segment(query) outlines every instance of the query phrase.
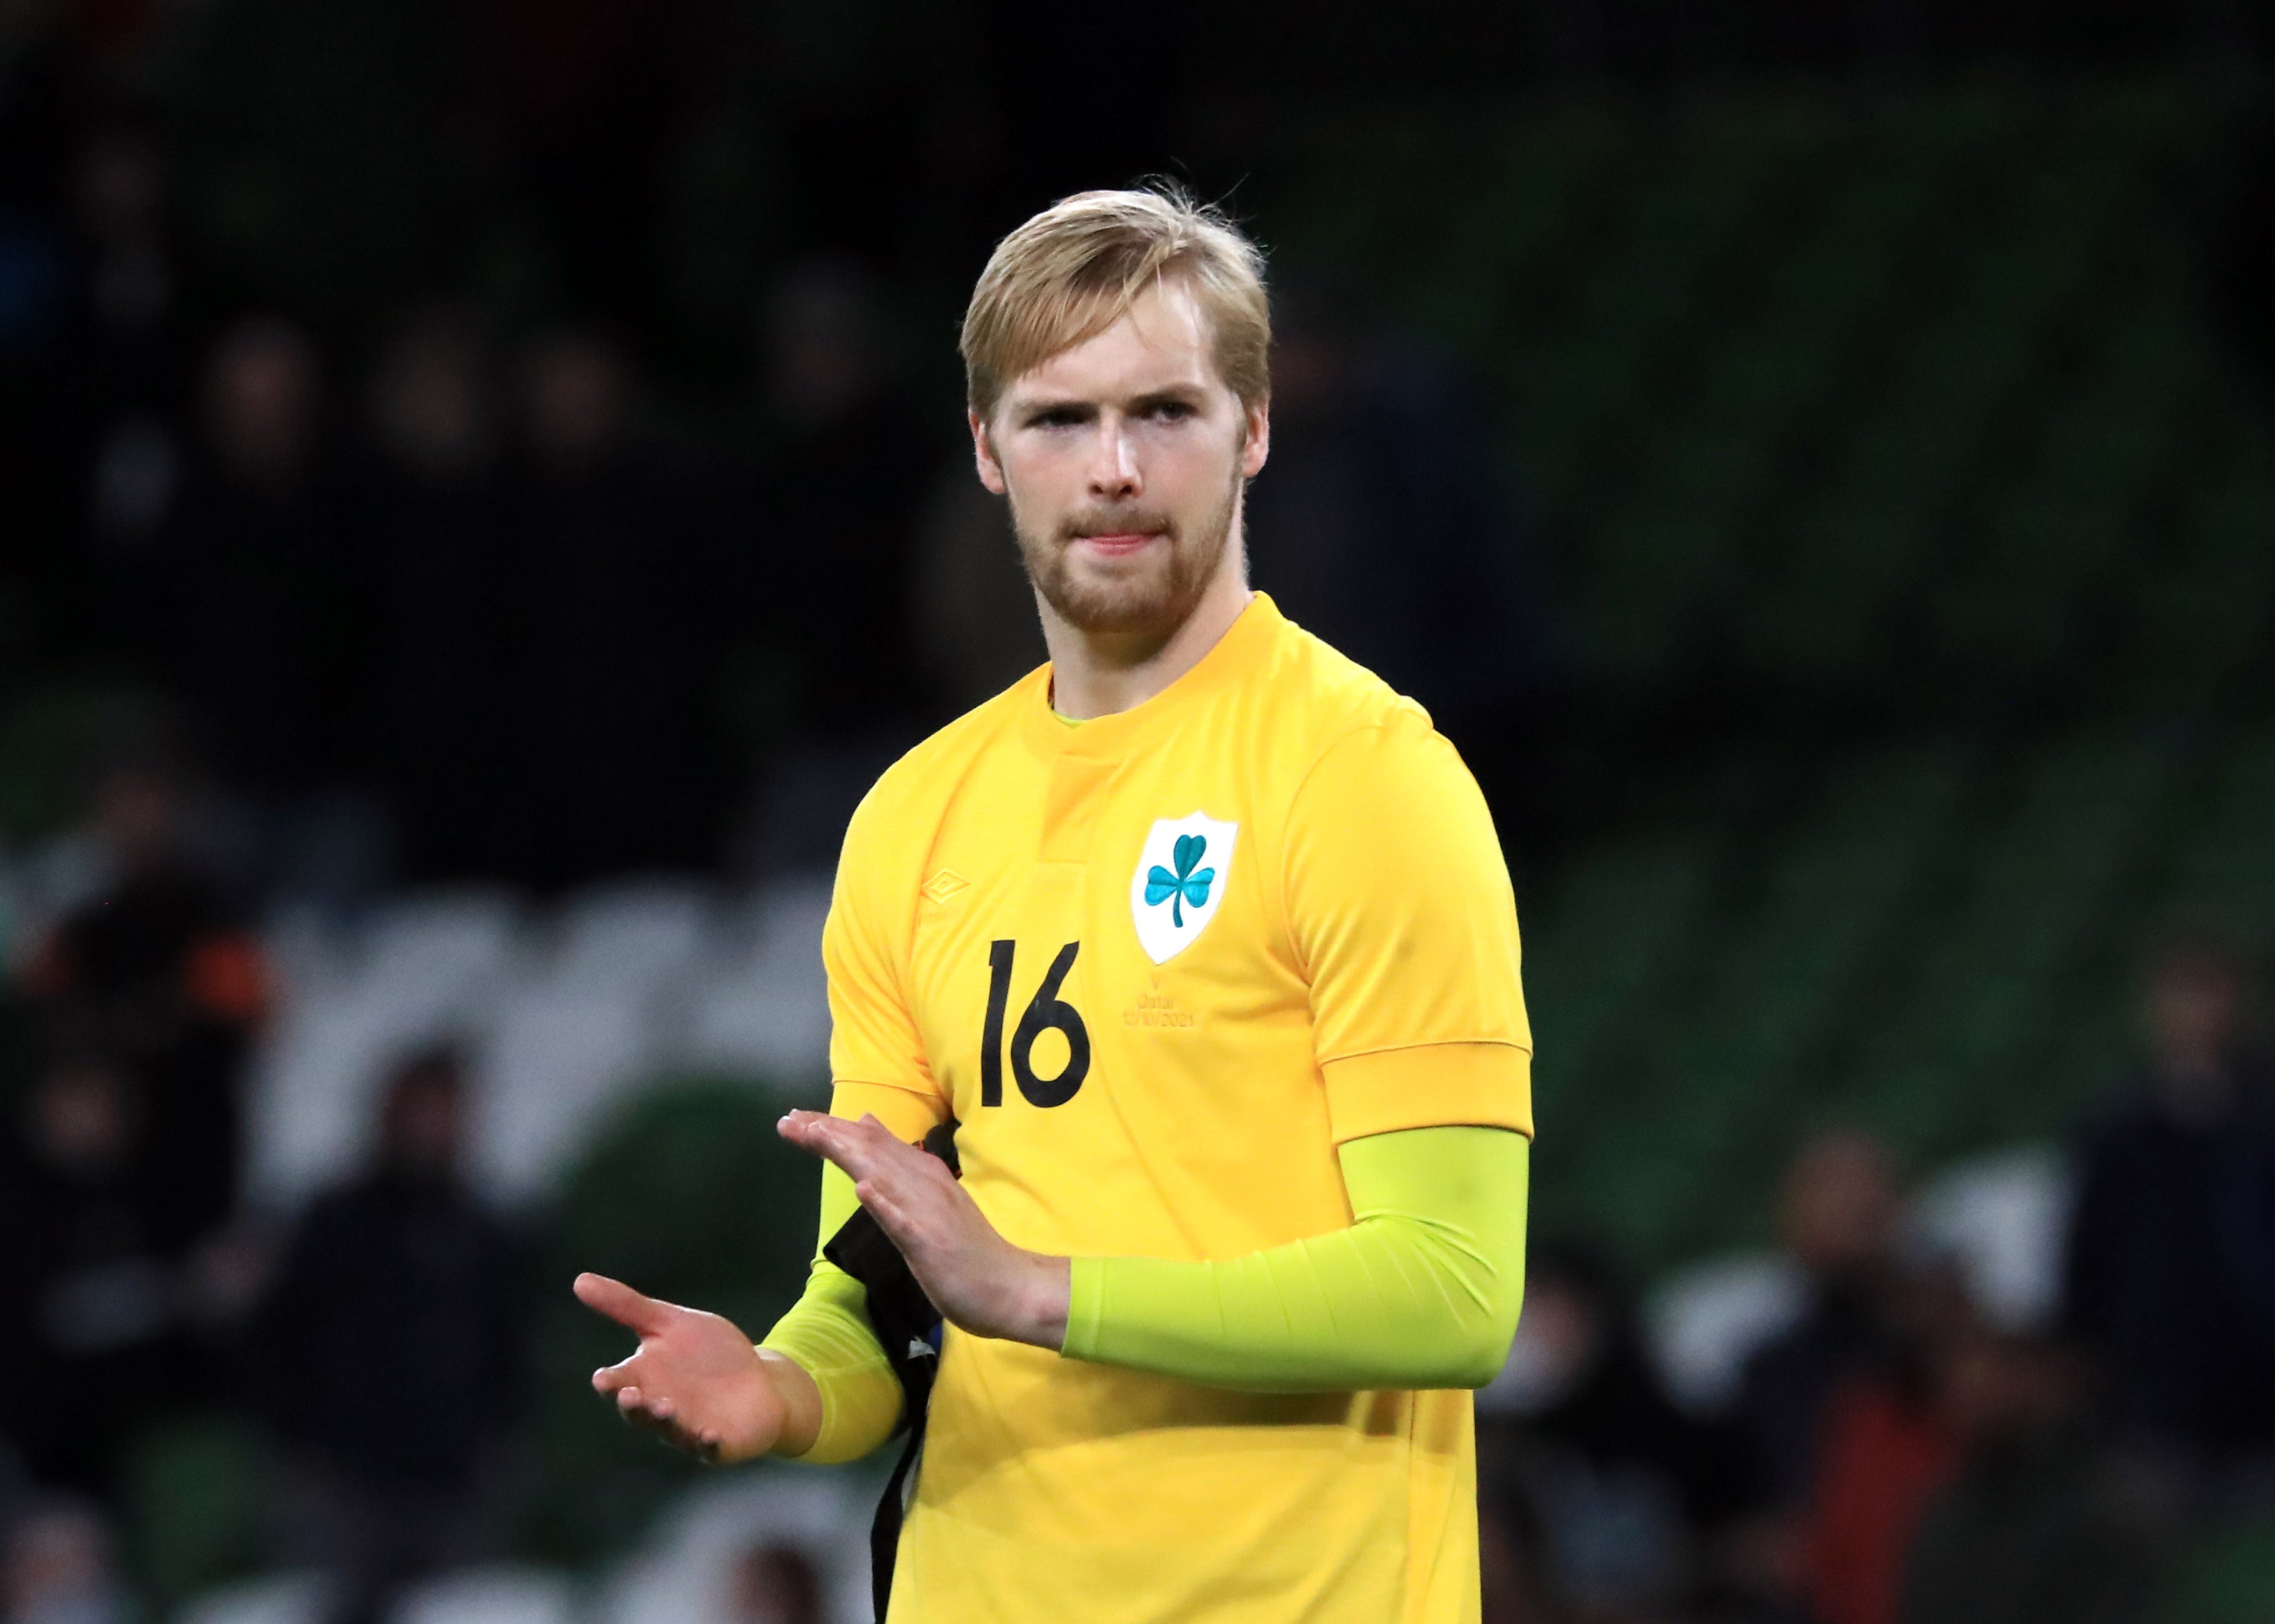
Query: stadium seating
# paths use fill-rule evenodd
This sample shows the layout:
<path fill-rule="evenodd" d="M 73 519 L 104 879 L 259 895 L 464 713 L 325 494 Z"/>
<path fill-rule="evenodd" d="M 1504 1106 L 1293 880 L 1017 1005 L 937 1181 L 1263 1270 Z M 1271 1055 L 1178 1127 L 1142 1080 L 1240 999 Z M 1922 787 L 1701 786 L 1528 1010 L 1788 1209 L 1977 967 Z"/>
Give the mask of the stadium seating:
<path fill-rule="evenodd" d="M 689 971 L 705 956 L 714 922 L 714 903 L 707 888 L 692 882 L 650 881 L 608 886 L 576 897 L 562 910 L 550 974 L 555 982 L 568 986 L 612 986 L 630 991 L 649 991 Z"/>
<path fill-rule="evenodd" d="M 280 1570 L 206 1592 L 178 1615 L 182 1624 L 321 1624 L 336 1609 L 336 1589 L 325 1575 L 314 1570 Z"/>
<path fill-rule="evenodd" d="M 596 1624 L 683 1624 L 684 1620 L 724 1619 L 737 1616 L 736 1566 L 745 1555 L 775 1545 L 790 1546 L 806 1557 L 820 1578 L 828 1617 L 868 1618 L 871 1602 L 865 1531 L 874 1490 L 872 1474 L 854 1469 L 807 1468 L 795 1474 L 747 1474 L 736 1482 L 710 1484 L 684 1499 L 661 1521 L 641 1549 L 610 1578 L 590 1612 Z"/>
<path fill-rule="evenodd" d="M 786 1091 L 785 1102 L 812 1106 L 823 1102 L 818 1084 L 826 1076 L 829 1017 L 819 945 L 829 894 L 825 881 L 792 879 L 773 886 L 752 903 L 683 988 L 668 1059 L 679 1069 L 720 1075 L 756 1076 Z"/>
<path fill-rule="evenodd" d="M 500 1566 L 447 1570 L 412 1586 L 389 1608 L 385 1624 L 571 1624 L 580 1616 L 582 1598 L 570 1575 L 549 1569 Z"/>
<path fill-rule="evenodd" d="M 1810 1125 L 1850 1122 L 1885 1133 L 1916 1167 L 2060 1137 L 2121 1069 L 2134 1039 L 2128 981 L 2143 943 L 2171 921 L 2210 918 L 2258 940 L 2275 925 L 2275 759 L 2260 662 L 2275 602 L 2275 435 L 2204 310 L 2199 234 L 2181 213 L 2217 111 L 2189 81 L 2158 74 L 2044 84 L 1992 75 L 1901 89 L 1803 85 L 1550 96 L 1450 140 L 1411 110 L 1343 116 L 1310 138 L 1317 178 L 1263 211 L 1280 262 L 1347 266 L 1409 334 L 1460 357 L 1490 385 L 1504 462 L 1549 553 L 1576 687 L 1642 708 L 1720 685 L 1808 721 L 1789 739 L 1727 741 L 1713 783 L 1663 774 L 1624 821 L 1597 828 L 1524 895 L 1529 989 L 1537 1020 L 1541 1226 L 1604 1238 L 1644 1271 L 1765 1238 L 1774 1167 Z"/>
<path fill-rule="evenodd" d="M 1347 266 L 1410 331 L 1462 357 L 1496 386 L 1507 461 L 1555 548 L 1576 658 L 1589 681 L 1650 691 L 1717 661 L 1757 682 L 1881 684 L 1922 662 L 1947 682 L 2044 672 L 2092 633 L 2095 613 L 2160 573 L 2155 554 L 2193 548 L 2208 513 L 2165 510 L 2172 488 L 2227 488 L 2264 517 L 2271 495 L 2264 434 L 2205 436 L 2248 412 L 2196 308 L 2190 230 L 2142 228 L 2179 207 L 2178 180 L 2206 133 L 2210 102 L 2170 77 L 2044 88 L 1987 78 L 1897 95 L 1759 87 L 1631 105 L 1613 95 L 1546 102 L 1459 144 L 1404 114 L 1337 120 L 1306 155 L 1322 178 L 1266 213 L 1281 261 Z M 2159 613 L 2198 623 L 2231 653 L 2251 615 L 2214 592 L 2160 593 Z"/>
<path fill-rule="evenodd" d="M 272 931 L 272 953 L 285 970 L 281 1010 L 254 1069 L 250 1110 L 254 1192 L 264 1205 L 288 1210 L 316 1188 L 359 1165 L 367 1150 L 379 1084 L 388 1066 L 419 1045 L 447 1039 L 463 1044 L 475 1068 L 474 1167 L 492 1193 L 516 1205 L 541 1197 L 617 1106 L 669 1072 L 742 1077 L 785 1103 L 822 1100 L 828 1019 L 818 948 L 827 884 L 793 878 L 739 905 L 692 885 L 653 882 L 603 887 L 539 911 L 490 893 L 416 896 L 391 904 L 361 925 L 321 932 L 289 915 Z"/>
<path fill-rule="evenodd" d="M 653 1078 L 656 1049 L 648 1002 L 633 991 L 550 980 L 520 990 L 494 1015 L 480 1039 L 473 1141 L 477 1170 L 486 1188 L 507 1200 L 522 1203 L 539 1194 L 584 1144 L 611 1105 Z"/>
<path fill-rule="evenodd" d="M 1745 1356 L 1767 1339 L 1788 1328 L 1807 1308 L 1807 1285 L 1792 1265 L 1772 1252 L 1743 1252 L 1705 1261 L 1670 1276 L 1653 1291 L 1644 1305 L 1644 1322 L 1652 1354 L 1671 1397 L 1697 1414 L 1713 1414 L 1736 1395 Z"/>
<path fill-rule="evenodd" d="M 2063 1133 L 2121 1071 L 2135 1039 L 2129 980 L 2144 944 L 2168 925 L 2210 920 L 2263 940 L 2275 910 L 2275 741 L 2256 732 L 2214 741 L 2141 729 L 2059 736 L 2010 752 L 1938 744 L 1842 759 L 1773 826 L 1657 830 L 1591 856 L 1528 907 L 1528 978 L 1538 1041 L 1538 1109 L 1546 1144 L 1537 1183 L 1544 1227 L 1603 1236 L 1646 1268 L 1765 1237 L 1775 1169 L 1802 1133 L 1819 1125 L 1852 1124 L 1883 1133 L 1917 1167 Z"/>
<path fill-rule="evenodd" d="M 2014 1331 L 2043 1327 L 2060 1307 L 2063 1243 L 2074 1197 L 2073 1177 L 2065 1157 L 2052 1146 L 2026 1146 L 1973 1159 L 1941 1171 L 1914 1198 L 1908 1225 L 1912 1246 L 1956 1261 L 1969 1286 L 1970 1296 L 1992 1323 Z"/>
<path fill-rule="evenodd" d="M 2275 583 L 2275 434 L 2204 311 L 2196 233 L 2182 219 L 2216 107 L 2190 80 L 2161 72 L 2042 82 L 1994 74 L 1878 87 L 1839 82 L 1556 92 L 1494 110 L 1345 108 L 1289 136 L 1258 220 L 1281 268 L 1328 267 L 1410 333 L 1459 356 L 1486 388 L 1499 454 L 1548 557 L 1570 688 L 1606 716 L 1735 688 L 1793 728 L 1715 745 L 1712 782 L 1678 764 L 1525 881 L 1527 976 L 1538 1036 L 1539 1224 L 1603 1237 L 1644 1272 L 1765 1241 L 1773 1168 L 1810 1125 L 1852 1122 L 1886 1133 L 1918 1167 L 2058 1138 L 2125 1064 L 2135 956 L 2162 925 L 2205 918 L 2262 940 L 2275 922 L 2275 734 L 2264 675 Z M 516 1199 L 539 1200 L 649 1079 L 678 1072 L 748 1079 L 771 1100 L 820 1099 L 828 1024 L 816 948 L 826 891 L 811 877 L 736 902 L 672 884 L 620 885 L 540 913 L 488 893 L 407 899 L 351 931 L 281 920 L 272 938 L 288 993 L 256 1073 L 252 1116 L 256 1191 L 283 1207 L 357 1161 L 382 1068 L 412 1044 L 463 1036 L 482 1068 L 479 1160 Z"/>

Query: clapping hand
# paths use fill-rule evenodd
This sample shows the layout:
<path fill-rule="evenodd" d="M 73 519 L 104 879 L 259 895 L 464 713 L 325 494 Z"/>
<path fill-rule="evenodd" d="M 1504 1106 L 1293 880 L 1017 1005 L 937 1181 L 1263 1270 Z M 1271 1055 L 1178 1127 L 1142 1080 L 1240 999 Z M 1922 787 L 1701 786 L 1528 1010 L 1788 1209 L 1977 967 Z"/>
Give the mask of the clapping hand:
<path fill-rule="evenodd" d="M 1001 1237 L 941 1159 L 898 1139 L 872 1115 L 857 1122 L 809 1111 L 794 1111 L 783 1118 L 779 1129 L 786 1139 L 835 1163 L 852 1178 L 861 1203 L 895 1243 L 928 1297 L 949 1322 L 975 1335 L 1016 1341 L 1058 1350 L 1064 1341 L 1070 1282 L 1069 1259 L 1023 1250 Z"/>
<path fill-rule="evenodd" d="M 593 1386 L 603 1395 L 613 1396 L 624 1417 L 710 1463 L 726 1463 L 775 1452 L 796 1454 L 811 1446 L 820 1427 L 820 1399 L 812 1382 L 796 1363 L 760 1348 L 733 1323 L 720 1316 L 653 1299 L 615 1280 L 590 1273 L 579 1275 L 573 1285 L 579 1301 L 635 1333 L 640 1344 L 631 1357 L 593 1372 Z"/>

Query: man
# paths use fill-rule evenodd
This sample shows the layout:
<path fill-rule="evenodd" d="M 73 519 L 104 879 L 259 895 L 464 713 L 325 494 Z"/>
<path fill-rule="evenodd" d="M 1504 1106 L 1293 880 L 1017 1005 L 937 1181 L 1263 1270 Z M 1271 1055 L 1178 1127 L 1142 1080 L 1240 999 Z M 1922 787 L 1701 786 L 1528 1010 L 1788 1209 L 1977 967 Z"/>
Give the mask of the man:
<path fill-rule="evenodd" d="M 714 506 L 719 481 L 709 468 L 641 433 L 634 413 L 634 380 L 624 350 L 603 332 L 571 327 L 538 337 L 523 359 L 521 402 L 525 461 L 514 485 L 507 569 L 511 610 L 496 630 L 511 651 L 512 673 L 505 686 L 516 745 L 505 826 L 517 875 L 541 886 L 564 886 L 602 873 L 693 868 L 713 850 L 722 794 L 704 718 L 717 677 L 714 601 L 695 584 L 710 577 L 704 549 L 724 545 Z"/>
<path fill-rule="evenodd" d="M 2173 1509 L 2264 1458 L 2275 1443 L 2275 1394 L 2267 1379 L 2275 1354 L 2266 1260 L 2275 1243 L 2266 1190 L 2275 1147 L 2264 1062 L 2249 1045 L 2249 970 L 2239 951 L 2220 938 L 2191 933 L 2162 944 L 2148 965 L 2143 1011 L 2149 1051 L 2128 1080 L 2090 1119 L 2078 1145 L 2079 1188 L 2066 1247 L 2065 1326 L 2095 1368 L 2098 1417 L 2135 1469 L 2178 1499 Z"/>
<path fill-rule="evenodd" d="M 1065 200 L 1006 238 L 982 276 L 964 328 L 971 430 L 981 481 L 1008 498 L 1052 662 L 918 747 L 880 780 L 849 828 L 825 946 L 834 1015 L 832 1114 L 792 1113 L 782 1132 L 824 1157 L 823 1235 L 864 1205 L 949 1322 L 891 1596 L 891 1620 L 1473 1620 L 1479 1610 L 1470 1398 L 1505 1361 L 1521 1291 L 1531 1059 L 1511 887 L 1477 787 L 1418 708 L 1291 624 L 1245 583 L 1242 495 L 1268 451 L 1268 314 L 1255 249 L 1210 213 L 1152 193 L 1095 193 Z M 805 1295 L 754 1355 L 733 1326 L 585 1275 L 579 1295 L 639 1333 L 640 1351 L 594 1377 L 626 1416 L 710 1458 L 851 1459 L 895 1429 L 902 1401 L 853 1280 L 819 1261 Z M 954 1118 L 963 1179 L 907 1143 Z"/>
<path fill-rule="evenodd" d="M 178 1255 L 215 1235 L 231 1219 L 237 1202 L 242 1137 L 239 1078 L 268 1007 L 268 968 L 240 900 L 195 850 L 188 814 L 189 786 L 167 752 L 144 745 L 109 766 L 97 789 L 88 830 L 103 872 L 103 885 L 68 910 L 39 940 L 23 975 L 25 1002 L 42 1039 L 66 1054 L 102 1054 L 125 1073 L 122 1086 L 135 1104 L 129 1180 L 146 1193 L 147 1219 L 178 1242 Z"/>
<path fill-rule="evenodd" d="M 381 1099 L 374 1167 L 317 1199 L 300 1220 L 254 1326 L 249 1350 L 257 1399 L 289 1448 L 284 1534 L 300 1559 L 334 1571 L 340 1589 L 331 1616 L 340 1624 L 367 1624 L 386 1615 L 403 1589 L 435 1570 L 480 1558 L 495 1536 L 521 1374 L 520 1247 L 514 1235 L 477 1199 L 464 1176 L 467 1105 L 462 1064 L 455 1051 L 441 1047 L 412 1054 L 395 1068 Z"/>
<path fill-rule="evenodd" d="M 21 1122 L 0 1138 L 0 1431 L 38 1482 L 107 1499 L 119 1495 L 132 1451 L 155 1420 L 201 1396 L 203 1363 L 176 1309 L 194 1234 L 184 1231 L 151 1165 L 147 1093 L 128 1069 L 101 1051 L 65 1052 L 41 1065 L 33 1077 Z"/>
<path fill-rule="evenodd" d="M 1851 1379 L 1884 1371 L 1901 1347 L 1892 1311 L 1901 1276 L 1898 1248 L 1903 1196 L 1892 1155 L 1878 1139 L 1855 1130 L 1833 1129 L 1803 1143 L 1783 1175 L 1777 1222 L 1784 1250 L 1806 1283 L 1805 1308 L 1796 1321 L 1754 1348 L 1744 1360 L 1733 1418 L 1763 1512 L 1799 1524 L 1814 1489 L 1826 1414 L 1837 1394 Z"/>

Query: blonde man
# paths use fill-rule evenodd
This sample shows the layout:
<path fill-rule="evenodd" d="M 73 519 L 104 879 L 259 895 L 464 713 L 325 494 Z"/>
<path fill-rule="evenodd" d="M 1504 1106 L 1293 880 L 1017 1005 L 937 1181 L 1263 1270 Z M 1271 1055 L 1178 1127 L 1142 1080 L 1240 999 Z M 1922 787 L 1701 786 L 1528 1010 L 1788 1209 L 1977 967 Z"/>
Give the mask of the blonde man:
<path fill-rule="evenodd" d="M 962 336 L 979 478 L 1008 502 L 1051 661 L 916 748 L 878 782 L 849 827 L 824 945 L 834 1021 L 832 1112 L 790 1114 L 783 1134 L 825 1158 L 821 1235 L 876 1225 L 947 1321 L 905 1526 L 889 1549 L 891 1621 L 1462 1620 L 1479 1612 L 1470 1389 L 1500 1370 L 1517 1319 L 1531 1126 L 1529 1054 L 1513 895 L 1485 808 L 1468 772 L 1418 707 L 1286 620 L 1245 579 L 1242 498 L 1269 452 L 1268 307 L 1257 250 L 1214 213 L 1151 191 L 1069 197 L 1007 237 L 979 280 Z M 757 1349 L 729 1323 L 586 1275 L 578 1294 L 639 1334 L 639 1352 L 593 1378 L 626 1416 L 708 1459 L 851 1460 L 916 1424 L 894 1373 L 931 1350 L 881 1344 L 881 1303 L 820 1258 L 805 1294 Z M 911 1143 L 953 1121 L 963 1180 Z"/>

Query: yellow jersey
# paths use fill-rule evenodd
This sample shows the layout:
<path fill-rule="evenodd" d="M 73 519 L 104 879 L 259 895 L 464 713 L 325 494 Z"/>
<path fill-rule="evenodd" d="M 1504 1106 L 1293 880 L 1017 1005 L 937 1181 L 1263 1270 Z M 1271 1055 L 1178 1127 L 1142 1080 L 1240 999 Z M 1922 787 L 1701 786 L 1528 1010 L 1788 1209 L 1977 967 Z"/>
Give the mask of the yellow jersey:
<path fill-rule="evenodd" d="M 851 820 L 825 935 L 835 1080 L 905 1136 L 953 1114 L 965 1190 L 1009 1241 L 1050 1255 L 1228 1258 L 1349 1225 L 1335 1149 L 1345 1139 L 1408 1128 L 1471 1123 L 1531 1131 L 1530 1052 L 1513 894 L 1487 811 L 1470 775 L 1419 707 L 1295 625 L 1258 593 L 1214 648 L 1166 691 L 1131 710 L 1070 726 L 1052 713 L 1047 667 L 933 736 L 885 773 Z M 891 1624 L 1336 1620 L 1450 1624 L 1478 1614 L 1472 1409 L 1468 1392 L 1247 1394 L 1119 1369 L 948 1330 L 896 1572 Z"/>

